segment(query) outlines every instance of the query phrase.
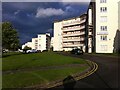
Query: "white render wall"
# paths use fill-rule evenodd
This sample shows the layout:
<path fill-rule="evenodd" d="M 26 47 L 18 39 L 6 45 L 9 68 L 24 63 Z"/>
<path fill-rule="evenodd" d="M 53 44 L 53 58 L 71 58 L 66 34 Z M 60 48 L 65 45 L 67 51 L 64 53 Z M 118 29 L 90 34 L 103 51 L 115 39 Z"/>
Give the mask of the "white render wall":
<path fill-rule="evenodd" d="M 89 9 L 88 12 L 88 18 L 89 16 L 88 21 L 88 25 L 93 25 L 92 20 L 93 19 L 92 16 L 92 9 Z M 92 37 L 88 37 L 87 35 L 88 39 L 88 53 L 92 53 Z M 88 35 L 92 34 L 92 32 L 90 32 L 89 28 L 88 30 Z"/>
<path fill-rule="evenodd" d="M 92 9 L 89 9 L 88 14 L 89 14 L 89 18 L 88 23 L 90 25 L 92 25 Z"/>
<path fill-rule="evenodd" d="M 113 47 L 115 35 L 116 35 L 116 32 L 118 28 L 118 1 L 120 0 L 105 0 L 108 2 L 106 3 L 100 3 L 100 0 L 96 0 L 96 53 L 113 53 L 113 51 L 114 47 Z M 100 7 L 107 7 L 107 12 L 103 13 L 105 12 L 101 13 L 100 11 Z M 107 33 L 107 41 L 101 41 L 101 35 L 106 35 Z M 107 16 L 107 21 L 105 22 L 101 22 L 101 16 Z M 100 26 L 107 26 L 107 31 L 102 31 L 100 30 Z"/>
<path fill-rule="evenodd" d="M 54 36 L 53 38 L 52 36 L 51 40 L 50 47 L 53 47 Z"/>
<path fill-rule="evenodd" d="M 42 50 L 40 51 L 46 50 L 46 34 L 44 35 L 38 35 L 38 50 Z"/>
<path fill-rule="evenodd" d="M 50 45 L 50 39 L 49 41 L 50 37 L 50 34 L 48 33 L 44 34 L 38 34 L 37 38 L 32 38 L 32 42 L 28 42 L 23 45 L 22 44 L 22 48 L 23 50 L 25 46 L 31 47 L 32 49 L 41 50 L 39 51 L 47 50 L 46 46 L 47 47 L 48 47 L 48 50 L 50 46 L 48 46 L 46 45 Z M 46 39 L 49 38 L 48 40 Z M 37 39 L 37 43 L 36 41 Z M 36 46 L 37 46 L 37 47 L 36 48 Z"/>
<path fill-rule="evenodd" d="M 53 47 L 53 51 L 62 51 L 63 50 L 62 45 L 62 29 L 61 31 L 62 26 L 62 22 L 55 22 L 54 25 L 54 36 Z"/>
<path fill-rule="evenodd" d="M 32 38 L 32 42 L 33 46 L 32 44 L 32 49 L 36 49 L 37 51 L 38 47 L 38 38 Z M 36 41 L 37 41 L 37 42 L 36 43 Z"/>
<path fill-rule="evenodd" d="M 32 42 L 29 42 L 25 43 L 23 46 L 22 44 L 22 48 L 23 50 L 25 46 L 30 47 L 32 48 L 33 46 Z"/>
<path fill-rule="evenodd" d="M 118 27 L 120 31 L 120 0 L 118 2 Z"/>
<path fill-rule="evenodd" d="M 62 50 L 66 51 L 70 51 L 74 48 L 83 47 L 84 52 L 85 50 L 84 46 L 84 42 L 85 36 L 84 38 L 85 32 L 85 28 L 86 14 L 84 14 L 78 17 L 76 17 L 69 19 L 56 22 L 54 22 L 54 36 L 53 47 L 53 51 L 64 51 Z M 72 26 L 73 25 L 75 26 Z"/>

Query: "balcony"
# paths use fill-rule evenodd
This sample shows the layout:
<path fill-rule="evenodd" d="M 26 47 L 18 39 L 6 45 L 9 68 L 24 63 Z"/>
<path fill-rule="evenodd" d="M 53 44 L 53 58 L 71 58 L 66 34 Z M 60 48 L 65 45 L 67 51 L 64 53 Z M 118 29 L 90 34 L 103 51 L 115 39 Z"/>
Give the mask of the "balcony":
<path fill-rule="evenodd" d="M 86 20 L 85 18 L 84 20 L 78 21 L 73 21 L 61 24 L 64 26 L 68 26 L 80 24 L 84 23 Z"/>
<path fill-rule="evenodd" d="M 63 47 L 79 47 L 85 45 L 83 44 L 63 44 Z"/>
<path fill-rule="evenodd" d="M 76 32 L 78 33 L 74 33 L 64 34 L 65 33 L 62 34 L 64 38 L 65 37 L 76 36 L 84 35 L 86 33 L 84 32 Z"/>
<path fill-rule="evenodd" d="M 75 38 L 77 39 L 63 39 L 63 42 L 67 42 L 74 41 L 80 41 L 80 38 Z"/>
<path fill-rule="evenodd" d="M 80 41 L 84 41 L 86 39 L 84 38 L 79 38 L 67 39 L 66 40 L 64 37 L 63 42 L 69 42 Z"/>
<path fill-rule="evenodd" d="M 75 31 L 79 30 L 80 32 L 80 30 L 85 28 L 85 26 L 77 26 L 75 27 L 63 28 L 62 27 L 63 32 L 68 31 Z"/>
<path fill-rule="evenodd" d="M 84 41 L 86 39 L 84 38 L 80 38 L 80 41 Z"/>
<path fill-rule="evenodd" d="M 92 32 L 89 32 L 89 35 L 92 35 Z"/>

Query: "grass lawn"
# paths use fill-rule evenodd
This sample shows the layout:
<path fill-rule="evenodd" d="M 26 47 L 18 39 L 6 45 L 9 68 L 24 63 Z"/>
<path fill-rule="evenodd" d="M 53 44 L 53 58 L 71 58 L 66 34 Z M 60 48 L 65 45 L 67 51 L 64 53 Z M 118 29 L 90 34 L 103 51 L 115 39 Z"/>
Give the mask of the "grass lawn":
<path fill-rule="evenodd" d="M 82 72 L 82 71 L 86 70 L 89 66 L 87 65 L 85 60 L 77 58 L 67 56 L 63 56 L 55 53 L 53 52 L 42 52 L 44 53 L 27 54 L 21 54 L 15 53 L 11 55 L 12 54 L 4 55 L 6 56 L 2 58 L 2 67 L 3 73 L 7 71 L 10 71 L 12 72 L 11 73 L 3 74 L 2 80 L 3 82 L 3 88 L 13 88 L 24 87 L 28 86 L 41 84 L 48 83 L 55 80 L 63 79 L 69 75 Z M 78 67 L 69 67 L 49 69 L 43 70 L 38 68 L 42 67 L 59 66 L 61 67 L 61 65 L 68 65 L 71 64 L 81 64 L 84 66 Z M 25 69 L 30 69 L 34 68 L 34 70 L 28 70 L 30 71 L 24 70 L 26 71 L 20 71 L 16 73 L 14 72 L 11 71 L 18 70 Z"/>
<path fill-rule="evenodd" d="M 85 62 L 85 60 L 71 57 L 67 56 L 64 56 L 56 54 L 52 52 L 45 52 L 43 53 L 27 54 L 18 54 L 17 56 L 17 54 L 6 57 L 5 56 L 2 60 L 2 65 L 3 65 L 2 67 L 3 71 L 8 70 L 14 70 L 24 68 L 30 68 L 37 67 L 50 66 L 68 64 L 84 64 Z"/>

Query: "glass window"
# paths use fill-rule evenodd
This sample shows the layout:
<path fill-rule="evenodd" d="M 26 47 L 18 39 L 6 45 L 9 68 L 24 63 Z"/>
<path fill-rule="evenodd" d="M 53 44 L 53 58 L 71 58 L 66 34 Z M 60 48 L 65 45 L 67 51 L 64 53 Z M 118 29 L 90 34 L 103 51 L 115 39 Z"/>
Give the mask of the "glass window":
<path fill-rule="evenodd" d="M 107 12 L 107 7 L 100 7 L 100 12 Z"/>
<path fill-rule="evenodd" d="M 107 45 L 101 45 L 101 51 L 107 51 L 108 47 Z"/>
<path fill-rule="evenodd" d="M 100 41 L 107 41 L 107 36 L 106 35 L 102 35 L 100 39 L 102 40 Z"/>
<path fill-rule="evenodd" d="M 107 26 L 100 26 L 101 31 L 107 31 Z"/>
<path fill-rule="evenodd" d="M 100 19 L 101 22 L 107 22 L 107 16 L 101 16 Z"/>
<path fill-rule="evenodd" d="M 107 3 L 107 0 L 100 0 L 100 3 Z"/>

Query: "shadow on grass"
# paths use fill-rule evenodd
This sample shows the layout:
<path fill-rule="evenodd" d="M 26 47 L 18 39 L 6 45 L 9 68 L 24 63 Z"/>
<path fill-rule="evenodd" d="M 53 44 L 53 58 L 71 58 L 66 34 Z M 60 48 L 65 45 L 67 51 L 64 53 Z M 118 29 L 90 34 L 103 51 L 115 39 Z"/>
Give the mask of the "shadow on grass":
<path fill-rule="evenodd" d="M 13 52 L 11 53 L 4 53 L 2 54 L 2 58 L 9 57 L 9 56 L 20 55 L 24 53 Z"/>

